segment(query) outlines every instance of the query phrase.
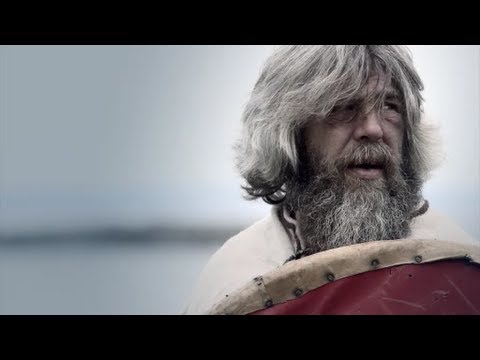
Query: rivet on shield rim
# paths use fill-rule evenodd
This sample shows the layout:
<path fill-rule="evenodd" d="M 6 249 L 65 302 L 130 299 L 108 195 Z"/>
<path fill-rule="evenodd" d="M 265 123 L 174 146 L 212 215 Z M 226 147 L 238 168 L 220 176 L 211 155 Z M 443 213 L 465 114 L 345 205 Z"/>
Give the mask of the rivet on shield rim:
<path fill-rule="evenodd" d="M 418 255 L 416 256 L 415 256 L 414 260 L 416 261 L 414 262 L 421 263 L 422 261 L 422 256 Z"/>
<path fill-rule="evenodd" d="M 299 288 L 296 288 L 293 293 L 295 297 L 299 297 L 302 296 L 303 292 L 303 290 Z"/>
<path fill-rule="evenodd" d="M 330 273 L 329 272 L 326 276 L 326 277 L 329 282 L 333 282 L 335 279 L 335 278 L 334 274 Z"/>
<path fill-rule="evenodd" d="M 371 266 L 375 268 L 379 266 L 379 260 L 377 259 L 373 259 L 371 262 Z"/>
<path fill-rule="evenodd" d="M 273 301 L 271 300 L 267 300 L 265 303 L 265 307 L 266 307 L 268 308 L 273 306 Z"/>

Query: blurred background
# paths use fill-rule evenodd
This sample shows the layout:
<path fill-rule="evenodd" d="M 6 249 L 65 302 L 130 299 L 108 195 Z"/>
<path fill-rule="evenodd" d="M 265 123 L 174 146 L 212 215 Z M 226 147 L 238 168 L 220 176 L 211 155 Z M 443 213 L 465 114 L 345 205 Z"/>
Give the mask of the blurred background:
<path fill-rule="evenodd" d="M 191 290 L 208 258 L 231 236 L 268 214 L 269 205 L 244 200 L 233 164 L 233 144 L 239 135 L 241 114 L 264 62 L 275 46 L 0 46 L 0 314 L 179 314 L 186 304 Z M 426 111 L 431 121 L 439 125 L 443 144 L 444 161 L 425 186 L 424 193 L 432 206 L 451 217 L 473 236 L 480 239 L 480 120 L 480 46 L 413 46 L 409 48 L 425 85 Z"/>

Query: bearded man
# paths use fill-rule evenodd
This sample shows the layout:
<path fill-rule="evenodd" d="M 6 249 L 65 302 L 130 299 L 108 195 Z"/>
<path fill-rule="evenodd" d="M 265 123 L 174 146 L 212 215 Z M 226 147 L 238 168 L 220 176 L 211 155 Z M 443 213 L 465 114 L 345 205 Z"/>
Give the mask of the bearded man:
<path fill-rule="evenodd" d="M 264 288 L 261 276 L 316 254 L 335 252 L 337 258 L 346 258 L 339 250 L 362 249 L 358 244 L 402 240 L 406 245 L 411 241 L 439 241 L 477 246 L 477 242 L 451 220 L 431 209 L 422 195 L 422 186 L 434 166 L 433 134 L 423 121 L 422 95 L 423 86 L 407 48 L 399 46 L 334 45 L 320 46 L 287 46 L 279 48 L 268 60 L 256 84 L 243 115 L 243 134 L 236 147 L 238 169 L 246 182 L 244 186 L 250 200 L 260 198 L 273 206 L 269 216 L 229 239 L 212 257 L 202 273 L 185 313 L 190 314 L 208 313 L 220 303 L 254 279 L 255 285 Z M 296 286 L 295 298 L 305 293 Z M 272 301 L 268 299 L 266 307 L 272 306 Z"/>

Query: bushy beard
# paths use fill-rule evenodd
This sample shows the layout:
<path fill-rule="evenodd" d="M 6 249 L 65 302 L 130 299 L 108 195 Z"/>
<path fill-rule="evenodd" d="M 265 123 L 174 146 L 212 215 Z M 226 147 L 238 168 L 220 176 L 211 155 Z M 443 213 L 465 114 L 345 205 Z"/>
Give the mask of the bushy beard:
<path fill-rule="evenodd" d="M 306 171 L 297 180 L 288 186 L 286 202 L 287 209 L 294 211 L 298 224 L 299 233 L 310 253 L 368 241 L 406 238 L 410 233 L 411 216 L 421 199 L 421 182 L 415 174 L 406 174 L 401 168 L 400 160 L 394 157 L 389 147 L 381 143 L 365 143 L 347 152 L 333 161 L 326 159 L 316 159 L 312 156 L 307 157 Z M 384 177 L 376 179 L 362 179 L 347 174 L 349 166 L 375 162 L 382 165 Z"/>

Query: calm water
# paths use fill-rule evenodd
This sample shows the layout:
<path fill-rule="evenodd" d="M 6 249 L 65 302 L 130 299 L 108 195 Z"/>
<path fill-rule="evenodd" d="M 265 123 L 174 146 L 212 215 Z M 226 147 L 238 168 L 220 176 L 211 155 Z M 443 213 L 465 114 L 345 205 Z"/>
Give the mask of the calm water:
<path fill-rule="evenodd" d="M 34 241 L 26 244 L 0 244 L 0 314 L 179 314 L 185 305 L 191 290 L 208 258 L 219 248 L 226 238 L 215 241 L 204 242 L 186 241 L 159 241 L 143 242 L 125 241 L 117 242 L 79 241 L 66 243 Z"/>

